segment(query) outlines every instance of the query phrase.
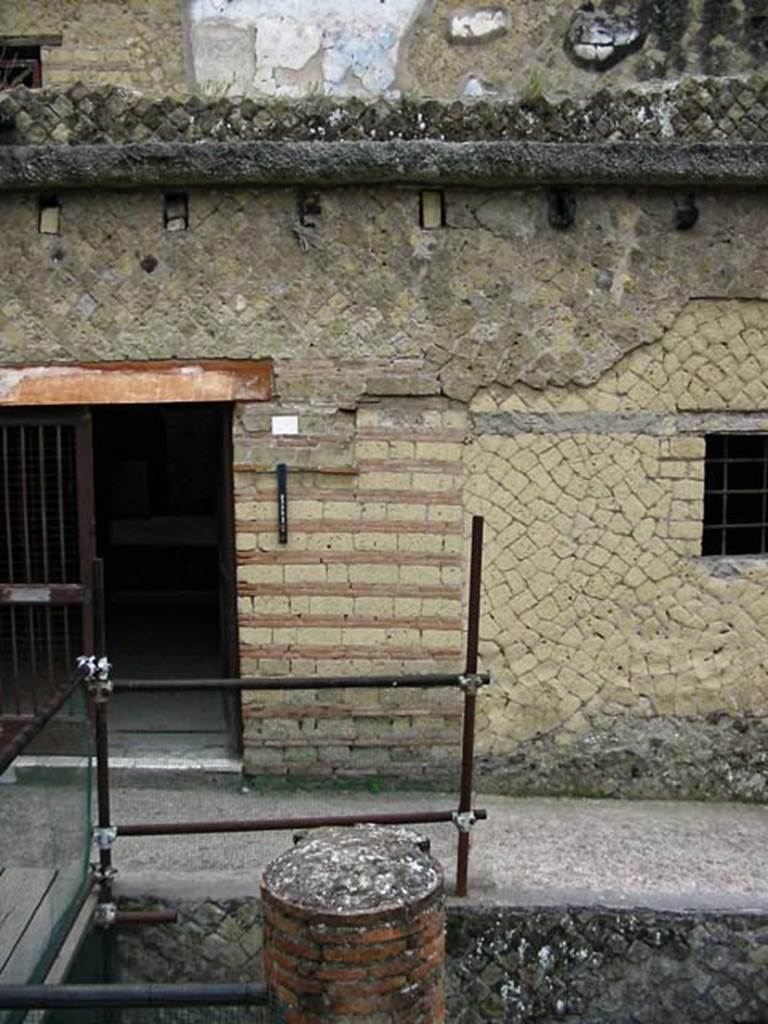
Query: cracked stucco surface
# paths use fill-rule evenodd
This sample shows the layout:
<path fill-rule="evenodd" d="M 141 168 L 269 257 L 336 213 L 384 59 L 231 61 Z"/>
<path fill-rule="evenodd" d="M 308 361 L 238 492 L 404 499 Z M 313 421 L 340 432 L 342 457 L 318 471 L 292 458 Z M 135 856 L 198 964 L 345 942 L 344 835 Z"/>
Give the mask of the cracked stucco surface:
<path fill-rule="evenodd" d="M 649 5 L 637 0 L 608 0 L 594 5 L 595 10 L 611 19 L 646 14 L 647 38 L 641 48 L 606 70 L 598 71 L 578 67 L 568 56 L 563 46 L 574 15 L 582 5 L 580 0 L 518 0 L 498 5 L 509 10 L 509 32 L 481 46 L 466 47 L 451 45 L 447 40 L 446 26 L 453 10 L 459 5 L 453 0 L 440 0 L 424 9 L 406 44 L 401 79 L 406 86 L 425 95 L 461 96 L 470 78 L 480 82 L 486 94 L 517 95 L 577 96 L 658 79 L 676 79 L 682 74 L 743 74 L 762 66 L 764 52 L 765 12 L 760 6 L 731 0 L 715 3 L 705 0 L 661 0 Z"/>
<path fill-rule="evenodd" d="M 660 720 L 668 716 L 672 734 L 658 739 L 684 752 L 704 740 L 688 727 L 693 720 L 717 726 L 720 715 L 742 720 L 744 734 L 768 712 L 765 666 L 768 661 L 768 562 L 749 558 L 721 573 L 718 561 L 700 558 L 703 506 L 704 432 L 662 435 L 588 432 L 590 411 L 669 410 L 691 413 L 687 426 L 695 431 L 695 415 L 766 408 L 768 305 L 757 301 L 700 300 L 689 302 L 660 343 L 634 352 L 589 388 L 537 391 L 527 388 L 478 396 L 475 411 L 516 414 L 521 408 L 543 419 L 542 431 L 476 436 L 466 451 L 468 469 L 465 508 L 488 517 L 482 653 L 497 682 L 483 704 L 481 742 L 490 755 L 505 754 L 534 739 L 543 757 L 568 757 L 569 748 L 610 747 L 631 751 L 642 761 L 642 748 Z M 750 774 L 741 779 L 741 795 L 759 796 L 765 789 L 765 772 L 757 749 Z"/>
<path fill-rule="evenodd" d="M 190 191 L 190 232 L 162 231 L 162 196 L 154 191 L 115 196 L 71 194 L 62 197 L 62 236 L 38 235 L 34 197 L 22 197 L 2 205 L 0 222 L 6 242 L 3 263 L 6 296 L 0 303 L 0 360 L 4 363 L 153 358 L 257 357 L 345 359 L 361 366 L 360 394 L 371 374 L 381 378 L 381 359 L 420 375 L 420 388 L 466 401 L 481 386 L 590 384 L 632 349 L 658 341 L 694 294 L 764 298 L 764 261 L 768 213 L 759 195 L 733 193 L 727 204 L 715 193 L 698 195 L 699 223 L 693 231 L 675 232 L 673 197 L 661 192 L 586 191 L 578 194 L 576 227 L 557 233 L 547 223 L 546 193 L 536 190 L 447 191 L 447 228 L 428 232 L 418 226 L 418 192 L 394 188 L 327 191 L 308 246 L 297 244 L 295 191 Z M 149 255 L 158 262 L 150 274 L 141 265 Z"/>

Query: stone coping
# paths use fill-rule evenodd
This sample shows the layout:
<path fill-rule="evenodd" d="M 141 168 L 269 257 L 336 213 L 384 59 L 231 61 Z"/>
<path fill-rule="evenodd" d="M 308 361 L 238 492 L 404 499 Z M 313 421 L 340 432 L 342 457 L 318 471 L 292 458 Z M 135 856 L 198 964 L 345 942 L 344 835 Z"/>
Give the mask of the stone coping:
<path fill-rule="evenodd" d="M 130 143 L 123 145 L 83 145 L 63 147 L 45 145 L 0 147 L 0 191 L 31 191 L 89 188 L 210 187 L 315 187 L 388 185 L 494 187 L 555 186 L 625 186 L 681 188 L 762 187 L 768 184 L 768 143 L 700 143 L 694 144 L 621 142 L 605 143 L 475 142 L 412 141 L 398 140 L 384 143 L 360 142 L 315 143 L 281 142 Z"/>
<path fill-rule="evenodd" d="M 284 101 L 186 96 L 155 99 L 122 87 L 93 88 L 80 84 L 64 89 L 15 89 L 0 94 L 0 190 L 209 186 L 255 187 L 279 185 L 306 187 L 389 184 L 490 187 L 609 185 L 680 187 L 763 186 L 768 180 L 768 75 L 745 78 L 687 78 L 678 82 L 554 102 L 543 96 L 501 101 L 448 102 L 407 98 L 373 102 L 314 97 L 288 103 Z"/>

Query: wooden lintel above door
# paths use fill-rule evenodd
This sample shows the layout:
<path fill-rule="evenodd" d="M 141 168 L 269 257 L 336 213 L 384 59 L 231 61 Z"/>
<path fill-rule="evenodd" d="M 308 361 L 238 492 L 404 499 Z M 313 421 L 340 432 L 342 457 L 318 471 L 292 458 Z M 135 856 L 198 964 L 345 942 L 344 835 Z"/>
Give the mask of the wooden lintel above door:
<path fill-rule="evenodd" d="M 199 402 L 266 401 L 272 397 L 272 368 L 270 360 L 202 360 L 188 361 L 115 362 L 13 366 L 0 367 L 0 407 L 19 406 L 86 405 Z"/>

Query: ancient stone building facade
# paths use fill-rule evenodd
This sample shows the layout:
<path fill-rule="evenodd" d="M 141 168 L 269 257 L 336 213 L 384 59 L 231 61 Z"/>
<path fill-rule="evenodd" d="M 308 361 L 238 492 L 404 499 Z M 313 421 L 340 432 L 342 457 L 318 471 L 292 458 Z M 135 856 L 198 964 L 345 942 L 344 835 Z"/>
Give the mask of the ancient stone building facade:
<path fill-rule="evenodd" d="M 480 742 L 486 784 L 506 791 L 764 797 L 768 578 L 766 523 L 768 396 L 765 213 L 768 84 L 759 73 L 764 17 L 753 4 L 588 4 L 537 2 L 455 6 L 402 0 L 387 6 L 333 2 L 279 6 L 266 0 L 99 4 L 71 1 L 2 11 L 0 33 L 14 53 L 39 47 L 43 88 L 0 92 L 1 394 L 12 468 L 20 409 L 38 424 L 72 406 L 91 409 L 97 554 L 105 558 L 117 648 L 134 670 L 196 676 L 211 653 L 183 639 L 177 661 L 135 666 L 128 652 L 146 643 L 171 651 L 174 629 L 204 637 L 203 590 L 230 616 L 228 670 L 253 676 L 460 670 L 468 518 L 479 512 L 488 520 L 481 656 L 495 683 L 480 702 Z M 455 695 L 321 693 L 244 697 L 241 709 L 245 766 L 250 771 L 414 777 L 454 771 L 461 710 Z M 288 467 L 288 538 L 277 533 L 277 466 Z M 1 638 L 33 644 L 6 609 Z M 152 629 L 174 602 L 177 619 L 151 643 Z M 226 571 L 227 531 L 233 540 L 236 580 Z"/>

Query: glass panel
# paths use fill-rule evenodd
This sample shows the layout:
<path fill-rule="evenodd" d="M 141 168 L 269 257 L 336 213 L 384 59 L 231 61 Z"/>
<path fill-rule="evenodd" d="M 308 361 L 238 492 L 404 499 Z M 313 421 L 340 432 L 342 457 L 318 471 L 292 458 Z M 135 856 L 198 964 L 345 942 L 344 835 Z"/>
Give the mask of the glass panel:
<path fill-rule="evenodd" d="M 723 489 L 724 473 L 723 463 L 707 462 L 705 468 L 705 491 Z"/>
<path fill-rule="evenodd" d="M 725 451 L 725 445 L 726 439 L 724 435 L 708 435 L 705 439 L 705 452 L 707 460 L 724 457 Z"/>
<path fill-rule="evenodd" d="M 728 462 L 728 491 L 751 490 L 763 488 L 764 461 L 744 461 L 742 462 Z"/>
<path fill-rule="evenodd" d="M 723 521 L 723 494 L 705 495 L 704 519 L 706 526 L 713 526 L 722 525 Z"/>
<path fill-rule="evenodd" d="M 3 928 L 11 930 L 0 945 L 0 984 L 36 983 L 43 979 L 90 886 L 89 858 L 91 845 L 91 788 L 90 731 L 83 692 L 78 691 L 46 725 L 37 738 L 44 746 L 52 734 L 65 725 L 73 754 L 55 759 L 35 757 L 26 748 L 1 778 L 0 804 L 3 826 L 0 830 L 0 905 L 3 909 Z M 0 1023 L 7 1024 L 18 1019 L 18 1014 L 0 1011 Z"/>
<path fill-rule="evenodd" d="M 765 454 L 765 437 L 761 435 L 748 435 L 732 434 L 727 436 L 727 455 L 729 459 L 763 459 Z"/>
<path fill-rule="evenodd" d="M 705 528 L 703 532 L 702 547 L 702 555 L 718 555 L 722 553 L 722 535 L 723 531 L 720 529 L 709 529 Z"/>
<path fill-rule="evenodd" d="M 763 531 L 759 528 L 747 527 L 743 528 L 731 527 L 725 530 L 726 538 L 725 553 L 731 555 L 751 554 L 762 553 L 762 535 Z"/>
<path fill-rule="evenodd" d="M 76 657 L 83 652 L 81 642 L 82 610 L 80 606 L 64 606 L 11 604 L 0 606 L 0 714 L 4 716 L 32 716 L 49 700 L 51 695 L 74 670 Z"/>
<path fill-rule="evenodd" d="M 745 524 L 762 524 L 762 495 L 732 492 L 727 495 L 726 517 L 728 525 Z"/>

